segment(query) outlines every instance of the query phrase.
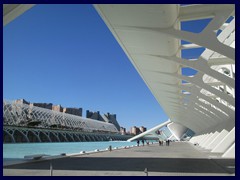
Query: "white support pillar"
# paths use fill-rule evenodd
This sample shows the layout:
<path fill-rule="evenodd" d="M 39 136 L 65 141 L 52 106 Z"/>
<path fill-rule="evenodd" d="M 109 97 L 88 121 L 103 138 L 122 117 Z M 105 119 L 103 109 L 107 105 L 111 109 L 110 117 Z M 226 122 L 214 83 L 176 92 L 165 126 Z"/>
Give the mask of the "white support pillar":
<path fill-rule="evenodd" d="M 197 143 L 199 144 L 206 138 L 208 134 L 203 134 L 202 137 L 200 137 Z"/>
<path fill-rule="evenodd" d="M 205 134 L 201 134 L 203 135 L 198 136 L 195 142 L 193 143 L 198 143 L 198 145 L 205 136 L 207 135 Z"/>
<path fill-rule="evenodd" d="M 235 158 L 235 143 L 221 156 L 224 158 Z"/>
<path fill-rule="evenodd" d="M 199 136 L 196 136 L 192 137 L 189 141 L 190 143 L 194 143 L 196 141 L 198 141 L 196 140 L 200 137 Z"/>
<path fill-rule="evenodd" d="M 192 137 L 189 141 L 190 143 L 194 143 L 193 142 L 196 138 L 196 136 Z"/>
<path fill-rule="evenodd" d="M 196 139 L 194 143 L 198 143 L 199 144 L 201 140 L 205 137 L 205 133 L 204 135 L 199 135 Z"/>
<path fill-rule="evenodd" d="M 196 142 L 196 143 L 200 142 L 198 141 L 204 136 L 202 135 L 198 135 L 195 140 L 194 143 Z"/>
<path fill-rule="evenodd" d="M 197 140 L 198 142 L 196 143 L 200 143 L 203 138 L 205 138 L 207 134 L 204 134 L 200 136 Z"/>
<path fill-rule="evenodd" d="M 208 146 L 206 146 L 206 149 L 211 149 L 215 148 L 220 141 L 228 134 L 228 131 L 224 129 L 212 140 L 211 144 L 210 142 Z"/>
<path fill-rule="evenodd" d="M 235 126 L 222 140 L 211 152 L 215 152 L 224 153 L 235 141 Z"/>
<path fill-rule="evenodd" d="M 203 134 L 200 136 L 199 137 L 197 140 L 197 143 L 200 144 L 203 139 L 206 138 L 207 134 Z"/>
<path fill-rule="evenodd" d="M 212 131 L 208 136 L 200 145 L 202 147 L 204 147 L 206 143 L 207 141 L 208 143 L 208 141 L 213 135 Z"/>
<path fill-rule="evenodd" d="M 217 132 L 213 133 L 211 137 L 207 140 L 205 144 L 203 144 L 203 148 L 206 148 L 212 141 L 219 133 L 220 132 L 215 131 Z"/>
<path fill-rule="evenodd" d="M 203 140 L 205 141 L 203 141 L 199 144 L 202 148 L 204 145 L 213 134 L 212 132 L 206 136 L 208 137 Z"/>

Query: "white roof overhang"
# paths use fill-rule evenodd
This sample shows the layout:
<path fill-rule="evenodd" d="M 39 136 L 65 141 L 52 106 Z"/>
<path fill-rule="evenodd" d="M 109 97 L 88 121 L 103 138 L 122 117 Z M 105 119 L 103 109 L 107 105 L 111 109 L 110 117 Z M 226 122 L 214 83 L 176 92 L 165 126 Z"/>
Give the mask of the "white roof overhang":
<path fill-rule="evenodd" d="M 93 5 L 96 9 L 138 72 L 161 106 L 168 115 L 171 121 L 181 124 L 197 132 L 214 127 L 226 120 L 235 119 L 233 108 L 215 102 L 217 96 L 233 106 L 235 106 L 235 99 L 225 93 L 220 92 L 213 88 L 213 84 L 226 85 L 234 89 L 235 87 L 235 79 L 229 78 L 224 75 L 212 70 L 209 66 L 227 63 L 231 64 L 235 64 L 235 51 L 232 40 L 227 43 L 226 41 L 234 32 L 228 24 L 227 28 L 225 21 L 230 15 L 234 15 L 234 5 L 194 5 L 181 7 L 176 4 L 163 4 L 145 5 L 129 4 L 126 5 L 108 4 L 102 5 Z M 180 30 L 180 20 L 184 21 L 212 17 L 213 21 L 204 29 L 204 32 L 199 34 L 187 33 Z M 188 63 L 181 58 L 181 49 L 199 48 L 197 47 L 205 47 L 206 49 L 200 58 L 196 61 L 189 60 Z M 198 71 L 196 77 L 186 77 L 181 74 L 181 67 L 188 67 L 193 68 Z M 187 46 L 183 46 L 179 43 L 181 39 L 191 42 L 192 44 Z M 223 30 L 217 39 L 215 34 L 218 28 Z M 182 80 L 188 81 L 188 86 L 182 85 Z M 210 76 L 216 78 L 209 80 Z"/>

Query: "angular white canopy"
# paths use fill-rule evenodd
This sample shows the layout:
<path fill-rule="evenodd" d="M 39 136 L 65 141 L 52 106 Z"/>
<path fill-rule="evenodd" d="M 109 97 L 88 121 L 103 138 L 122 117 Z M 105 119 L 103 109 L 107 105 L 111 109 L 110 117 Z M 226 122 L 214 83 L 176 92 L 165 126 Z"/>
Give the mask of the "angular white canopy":
<path fill-rule="evenodd" d="M 171 4 L 131 5 L 103 4 L 94 6 L 142 78 L 168 116 L 171 121 L 182 125 L 191 129 L 197 133 L 202 133 L 210 131 L 214 129 L 233 129 L 235 122 L 235 80 L 234 76 L 235 70 L 231 69 L 235 63 L 235 22 L 234 18 L 229 24 L 225 22 L 230 16 L 234 16 L 234 5 L 196 5 L 182 6 L 175 4 Z M 181 31 L 181 21 L 195 20 L 205 18 L 214 18 L 201 33 L 197 34 L 191 32 Z M 186 60 L 181 58 L 181 49 L 189 49 L 198 48 L 203 46 L 205 50 L 199 58 L 194 60 Z M 191 77 L 182 75 L 182 67 L 187 67 L 192 68 L 198 71 L 196 75 Z M 223 66 L 231 71 L 228 75 L 224 74 Z M 186 45 L 181 45 L 180 40 L 184 40 L 191 43 Z M 216 34 L 219 29 L 223 31 L 217 36 Z M 183 80 L 188 83 L 182 83 Z"/>

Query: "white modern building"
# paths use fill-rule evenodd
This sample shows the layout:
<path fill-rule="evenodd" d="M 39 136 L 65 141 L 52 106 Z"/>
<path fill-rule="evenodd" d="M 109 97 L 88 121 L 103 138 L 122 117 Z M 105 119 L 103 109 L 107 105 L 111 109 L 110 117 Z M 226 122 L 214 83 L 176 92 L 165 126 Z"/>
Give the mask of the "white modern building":
<path fill-rule="evenodd" d="M 95 5 L 96 9 L 123 49 L 138 72 L 161 106 L 169 116 L 169 120 L 162 124 L 147 131 L 129 140 L 132 140 L 153 133 L 158 129 L 167 125 L 169 129 L 176 139 L 180 139 L 186 132 L 188 128 L 195 132 L 195 136 L 189 141 L 209 150 L 216 152 L 223 153 L 222 157 L 235 157 L 235 5 L 219 4 L 195 5 L 182 6 L 175 4 L 153 5 Z M 181 30 L 181 23 L 187 21 L 197 21 L 208 18 L 212 18 L 209 24 L 199 33 L 195 33 Z M 182 51 L 196 48 L 204 48 L 203 52 L 197 59 L 183 59 L 181 55 Z M 198 71 L 194 76 L 186 76 L 182 74 L 182 69 L 187 67 Z M 189 42 L 185 44 L 181 44 L 181 40 Z"/>
<path fill-rule="evenodd" d="M 147 135 L 152 134 L 162 127 L 167 126 L 176 139 L 181 139 L 186 133 L 189 128 L 196 134 L 189 141 L 211 151 L 222 153 L 222 157 L 226 157 L 235 158 L 235 5 L 231 4 L 219 4 L 189 5 L 182 6 L 178 4 L 171 4 L 131 5 L 104 4 L 100 5 L 93 5 L 110 30 L 148 87 L 168 116 L 169 120 L 129 140 L 137 139 Z M 4 13 L 3 17 L 5 25 L 23 12 L 32 7 L 32 5 L 4 5 Z M 188 21 L 198 21 L 209 18 L 212 19 L 201 32 L 197 33 L 181 30 L 181 23 Z M 185 59 L 181 56 L 183 51 L 190 50 L 196 48 L 204 48 L 203 52 L 197 59 Z M 182 73 L 183 68 L 193 69 L 197 71 L 196 75 L 187 76 Z M 182 44 L 182 40 L 189 43 Z"/>

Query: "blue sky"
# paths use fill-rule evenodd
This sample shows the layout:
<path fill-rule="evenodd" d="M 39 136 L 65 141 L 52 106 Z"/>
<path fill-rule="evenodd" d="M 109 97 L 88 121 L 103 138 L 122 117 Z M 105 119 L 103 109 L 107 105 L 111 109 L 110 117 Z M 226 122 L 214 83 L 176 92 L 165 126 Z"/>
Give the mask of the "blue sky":
<path fill-rule="evenodd" d="M 3 32 L 3 98 L 10 100 L 23 98 L 31 102 L 47 102 L 55 104 L 60 104 L 65 107 L 82 107 L 85 115 L 85 110 L 99 111 L 102 113 L 112 113 L 117 114 L 117 119 L 120 125 L 127 128 L 128 131 L 131 126 L 146 126 L 148 129 L 167 120 L 168 118 L 132 65 L 115 39 L 93 7 L 92 5 L 37 5 L 21 16 L 4 27 Z M 183 56 L 187 58 L 197 56 L 203 51 L 197 48 L 194 52 L 183 52 Z M 186 23 L 182 25 L 186 30 L 195 28 Z M 186 70 L 185 74 L 194 74 L 194 71 Z M 206 20 L 203 24 L 210 22 Z"/>

